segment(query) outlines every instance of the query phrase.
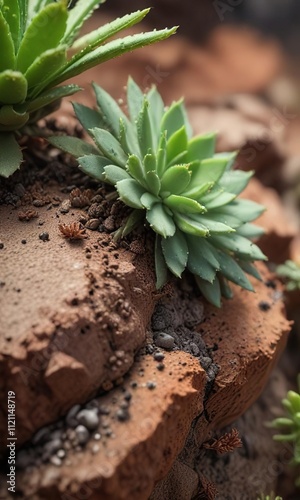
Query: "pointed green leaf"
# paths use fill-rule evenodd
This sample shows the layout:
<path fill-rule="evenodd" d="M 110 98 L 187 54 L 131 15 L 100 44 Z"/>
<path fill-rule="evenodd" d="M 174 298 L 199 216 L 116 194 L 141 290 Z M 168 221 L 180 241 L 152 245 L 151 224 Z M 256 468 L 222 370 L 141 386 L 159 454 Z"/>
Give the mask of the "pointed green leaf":
<path fill-rule="evenodd" d="M 190 169 L 192 173 L 191 181 L 188 189 L 193 189 L 198 187 L 209 182 L 216 183 L 220 179 L 226 168 L 227 163 L 227 159 L 216 159 L 212 158 L 210 159 L 206 159 L 200 162 L 200 165 L 197 161 L 192 163 Z"/>
<path fill-rule="evenodd" d="M 232 233 L 236 231 L 229 226 L 221 222 L 215 220 L 213 216 L 208 215 L 204 214 L 205 215 L 196 215 L 198 216 L 191 215 L 192 218 L 196 220 L 208 229 L 210 234 L 221 233 Z"/>
<path fill-rule="evenodd" d="M 182 195 L 189 197 L 198 201 L 213 187 L 214 183 L 210 182 L 208 182 L 192 189 L 189 189 L 189 185 L 186 190 L 187 191 L 182 192 Z"/>
<path fill-rule="evenodd" d="M 172 194 L 180 194 L 189 184 L 191 177 L 189 170 L 189 165 L 179 165 L 168 168 L 161 178 L 161 191 Z"/>
<path fill-rule="evenodd" d="M 144 162 L 145 172 L 149 172 L 156 171 L 157 164 L 156 163 L 156 158 L 154 154 L 146 154 L 144 158 Z"/>
<path fill-rule="evenodd" d="M 201 241 L 198 236 L 187 235 L 186 237 L 188 244 L 190 252 L 193 252 L 195 256 L 200 256 L 204 258 L 210 265 L 212 267 L 216 270 L 220 270 L 220 265 L 218 261 L 218 251 L 210 244 L 208 239 L 201 238 Z"/>
<path fill-rule="evenodd" d="M 155 149 L 157 148 L 160 140 L 160 136 L 158 133 L 164 112 L 164 104 L 162 98 L 154 85 L 150 90 L 147 95 L 147 99 L 149 102 L 149 110 L 150 120 L 152 125 L 152 129 L 155 133 L 153 139 Z"/>
<path fill-rule="evenodd" d="M 17 51 L 19 42 L 20 30 L 20 17 L 19 0 L 2 0 L 2 4 L 1 9 L 4 17 L 9 26 L 10 33 L 15 47 L 15 52 Z M 3 50 L 2 44 L 1 46 L 1 50 Z"/>
<path fill-rule="evenodd" d="M 155 260 L 156 282 L 156 288 L 159 289 L 167 282 L 168 275 L 167 268 L 164 257 L 162 252 L 161 243 L 161 238 L 157 233 L 155 243 Z"/>
<path fill-rule="evenodd" d="M 21 149 L 18 144 L 13 133 L 0 133 L 0 175 L 7 178 L 15 172 L 20 167 L 22 160 L 22 154 Z"/>
<path fill-rule="evenodd" d="M 72 50 L 80 51 L 82 55 L 83 54 L 88 52 L 97 47 L 120 32 L 138 23 L 149 13 L 150 9 L 149 8 L 141 11 L 137 11 L 135 12 L 116 19 L 107 23 L 94 31 L 90 32 L 76 40 L 72 45 Z"/>
<path fill-rule="evenodd" d="M 223 275 L 229 280 L 243 288 L 253 292 L 254 290 L 252 285 L 240 267 L 235 260 L 224 252 L 219 252 L 218 259 L 220 266 L 220 270 Z"/>
<path fill-rule="evenodd" d="M 197 160 L 200 161 L 205 159 L 212 158 L 214 154 L 216 141 L 216 133 L 210 133 L 208 134 L 202 135 L 195 137 L 189 141 L 188 146 L 188 150 L 187 161 L 190 162 Z"/>
<path fill-rule="evenodd" d="M 46 51 L 37 58 L 25 72 L 25 76 L 27 80 L 29 89 L 44 81 L 52 74 L 56 71 L 63 66 L 66 60 L 66 51 L 65 47 L 60 47 Z"/>
<path fill-rule="evenodd" d="M 216 269 L 212 266 L 200 255 L 196 253 L 188 247 L 190 251 L 188 261 L 188 268 L 191 273 L 200 278 L 210 283 L 214 282 L 216 275 Z M 200 244 L 199 247 L 200 249 Z"/>
<path fill-rule="evenodd" d="M 186 240 L 184 234 L 180 230 L 176 230 L 174 236 L 167 238 L 163 238 L 161 242 L 163 254 L 166 262 L 167 266 L 174 275 L 180 278 L 182 273 L 185 269 L 187 264 L 188 256 L 188 248 Z"/>
<path fill-rule="evenodd" d="M 237 229 L 238 228 L 243 224 L 238 218 L 239 217 L 234 217 L 230 215 L 223 214 L 221 211 L 210 210 L 206 213 L 208 217 L 216 222 L 221 223 L 233 229 Z"/>
<path fill-rule="evenodd" d="M 75 38 L 80 29 L 83 25 L 86 20 L 91 16 L 93 12 L 98 6 L 106 0 L 78 0 L 75 6 L 70 10 L 67 22 L 67 24 L 63 39 L 63 42 L 71 44 L 71 43 Z"/>
<path fill-rule="evenodd" d="M 232 299 L 233 297 L 233 293 L 231 288 L 227 280 L 222 274 L 218 273 L 218 279 L 222 296 L 226 298 L 227 299 Z"/>
<path fill-rule="evenodd" d="M 92 136 L 90 130 L 96 128 L 104 128 L 104 122 L 101 114 L 97 111 L 79 103 L 74 102 L 72 103 L 76 116 L 85 130 Z"/>
<path fill-rule="evenodd" d="M 168 139 L 167 144 L 167 161 L 169 164 L 171 160 L 177 157 L 187 150 L 187 146 L 188 140 L 185 128 L 184 126 L 172 134 L 172 136 Z"/>
<path fill-rule="evenodd" d="M 160 202 L 160 199 L 152 194 L 148 192 L 145 192 L 142 196 L 140 200 L 142 204 L 146 209 L 150 210 L 153 206 L 155 204 Z"/>
<path fill-rule="evenodd" d="M 221 291 L 219 282 L 217 278 L 216 278 L 212 284 L 207 282 L 195 275 L 195 279 L 198 287 L 201 292 L 208 302 L 219 308 L 221 307 Z"/>
<path fill-rule="evenodd" d="M 120 198 L 124 203 L 130 207 L 138 209 L 142 209 L 144 208 L 140 200 L 145 191 L 145 189 L 137 182 L 133 179 L 125 179 L 117 182 L 116 187 L 118 191 Z"/>
<path fill-rule="evenodd" d="M 173 158 L 172 159 L 171 161 L 167 163 L 167 168 L 169 168 L 172 166 L 173 166 L 181 164 L 187 164 L 186 162 L 187 154 L 187 150 L 185 150 L 183 151 Z"/>
<path fill-rule="evenodd" d="M 216 188 L 209 193 L 201 197 L 201 203 L 203 203 L 207 209 L 207 210 L 211 210 L 218 209 L 223 206 L 228 204 L 233 201 L 236 197 L 236 195 L 231 193 L 225 192 Z"/>
<path fill-rule="evenodd" d="M 169 207 L 172 211 L 176 211 L 181 213 L 190 214 L 201 213 L 205 212 L 205 207 L 204 207 L 194 200 L 180 195 L 171 195 L 168 197 L 164 198 L 164 204 Z"/>
<path fill-rule="evenodd" d="M 53 136 L 46 139 L 54 146 L 64 151 L 65 152 L 70 154 L 76 158 L 87 155 L 99 155 L 99 151 L 92 145 L 76 137 L 68 136 Z"/>
<path fill-rule="evenodd" d="M 243 270 L 243 271 L 259 280 L 260 281 L 262 281 L 261 275 L 260 274 L 256 268 L 249 262 L 248 261 L 238 260 L 239 265 Z"/>
<path fill-rule="evenodd" d="M 122 168 L 119 167 L 114 165 L 109 165 L 105 167 L 104 166 L 105 177 L 105 181 L 110 183 L 114 185 L 119 181 L 126 179 L 131 179 L 130 175 Z"/>
<path fill-rule="evenodd" d="M 52 89 L 47 91 L 42 92 L 38 97 L 30 101 L 26 106 L 26 110 L 31 113 L 41 108 L 43 108 L 56 101 L 59 101 L 61 98 L 72 95 L 77 92 L 81 90 L 77 85 L 71 84 Z"/>
<path fill-rule="evenodd" d="M 254 224 L 249 223 L 245 223 L 237 230 L 238 234 L 245 237 L 249 239 L 258 238 L 262 236 L 265 232 L 264 228 L 257 226 Z"/>
<path fill-rule="evenodd" d="M 0 73 L 0 104 L 16 104 L 21 102 L 25 100 L 27 93 L 27 81 L 25 77 L 20 72 L 9 70 L 7 70 Z"/>
<path fill-rule="evenodd" d="M 52 3 L 43 8 L 32 20 L 25 33 L 20 46 L 17 58 L 17 69 L 24 73 L 26 71 L 36 58 L 49 49 L 56 48 L 59 44 L 62 38 L 66 28 L 67 18 L 68 16 L 66 4 L 60 1 L 59 3 Z"/>
<path fill-rule="evenodd" d="M 128 120 L 124 113 L 113 98 L 103 89 L 99 86 L 93 82 L 93 86 L 97 102 L 101 116 L 105 125 L 105 129 L 110 131 L 114 135 L 117 140 L 119 136 L 120 126 L 120 117 L 127 126 L 128 124 Z"/>
<path fill-rule="evenodd" d="M 132 123 L 135 123 L 138 117 L 143 105 L 144 101 L 144 97 L 143 93 L 139 87 L 131 77 L 129 77 L 127 85 L 127 100 L 130 118 Z"/>
<path fill-rule="evenodd" d="M 88 175 L 99 181 L 105 182 L 104 169 L 109 163 L 109 160 L 99 155 L 90 154 L 77 158 L 79 165 L 79 169 Z"/>
<path fill-rule="evenodd" d="M 143 187 L 147 188 L 147 184 L 145 178 L 145 174 L 142 163 L 141 162 L 139 158 L 135 155 L 130 155 L 128 159 L 127 165 L 127 169 L 131 176 L 137 180 Z"/>
<path fill-rule="evenodd" d="M 28 6 L 28 0 L 18 0 L 20 16 L 20 24 L 19 43 L 19 45 L 23 37 L 24 33 L 26 29 L 27 22 Z"/>
<path fill-rule="evenodd" d="M 167 165 L 167 156 L 166 145 L 167 143 L 166 132 L 162 132 L 160 137 L 157 155 L 157 167 L 156 169 L 159 176 L 161 178 L 166 169 Z"/>
<path fill-rule="evenodd" d="M 0 66 L 0 70 L 1 72 L 8 69 L 13 70 L 15 69 L 15 51 L 14 44 L 8 23 L 0 10 L 0 45 L 1 49 Z"/>
<path fill-rule="evenodd" d="M 222 212 L 225 214 L 236 216 L 238 215 L 239 219 L 243 222 L 250 222 L 258 217 L 265 211 L 265 207 L 255 202 L 248 200 L 240 199 L 236 199 L 228 205 L 222 208 Z"/>
<path fill-rule="evenodd" d="M 111 160 L 111 163 L 116 164 L 121 167 L 125 167 L 128 158 L 125 152 L 124 152 L 116 138 L 106 130 L 98 128 L 93 128 L 95 129 L 91 129 L 91 132 L 97 145 L 102 152 L 107 158 Z"/>
<path fill-rule="evenodd" d="M 159 194 L 161 186 L 160 180 L 158 176 L 155 171 L 151 171 L 146 173 L 146 180 L 148 187 L 152 194 L 156 196 Z"/>
<path fill-rule="evenodd" d="M 149 108 L 149 102 L 145 99 L 141 110 L 138 116 L 136 127 L 137 127 L 137 131 L 139 144 L 142 155 L 143 156 L 147 155 L 148 152 L 153 150 L 152 130 L 148 108 Z"/>
<path fill-rule="evenodd" d="M 206 227 L 187 216 L 176 212 L 175 214 L 174 212 L 174 219 L 176 223 L 176 224 L 183 232 L 197 236 L 204 237 L 208 235 L 209 233 L 208 229 Z"/>
<path fill-rule="evenodd" d="M 241 258 L 251 260 L 267 260 L 267 258 L 255 244 L 247 239 L 235 233 L 235 234 L 216 236 L 218 235 L 211 236 L 210 240 L 216 247 L 234 252 L 237 256 L 241 256 Z"/>
<path fill-rule="evenodd" d="M 176 227 L 172 218 L 165 210 L 161 203 L 157 203 L 147 212 L 146 217 L 152 229 L 159 234 L 164 238 L 174 236 L 176 229 Z"/>
<path fill-rule="evenodd" d="M 56 75 L 48 84 L 54 86 L 87 70 L 97 65 L 119 56 L 123 54 L 151 44 L 158 41 L 163 40 L 174 34 L 177 28 L 170 29 L 172 30 L 165 29 L 151 32 L 132 35 L 125 37 L 120 40 L 114 40 L 105 44 L 95 49 L 90 53 L 85 55 L 77 61 L 67 66 L 64 71 Z"/>
<path fill-rule="evenodd" d="M 245 189 L 253 175 L 253 171 L 246 172 L 238 170 L 229 171 L 224 173 L 219 183 L 227 192 L 233 193 L 238 195 Z"/>
<path fill-rule="evenodd" d="M 161 125 L 161 131 L 167 131 L 167 138 L 169 138 L 179 129 L 184 126 L 185 127 L 188 138 L 191 136 L 192 131 L 187 116 L 183 101 L 183 98 L 181 100 L 173 103 L 165 113 L 162 120 Z"/>

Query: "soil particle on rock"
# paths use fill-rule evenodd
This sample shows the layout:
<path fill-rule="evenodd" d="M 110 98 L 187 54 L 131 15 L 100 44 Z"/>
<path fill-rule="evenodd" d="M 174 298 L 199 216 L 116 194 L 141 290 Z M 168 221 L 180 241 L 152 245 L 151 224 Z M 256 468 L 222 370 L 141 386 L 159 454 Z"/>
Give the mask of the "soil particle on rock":
<path fill-rule="evenodd" d="M 49 241 L 49 233 L 47 232 L 43 232 L 39 234 L 39 239 L 45 242 Z"/>

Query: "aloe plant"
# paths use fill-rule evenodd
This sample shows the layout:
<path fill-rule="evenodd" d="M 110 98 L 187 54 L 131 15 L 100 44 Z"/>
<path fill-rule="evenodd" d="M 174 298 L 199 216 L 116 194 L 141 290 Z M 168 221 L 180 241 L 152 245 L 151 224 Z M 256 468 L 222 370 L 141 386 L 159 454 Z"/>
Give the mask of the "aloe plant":
<path fill-rule="evenodd" d="M 168 280 L 168 270 L 179 278 L 186 268 L 193 273 L 199 288 L 207 300 L 220 308 L 222 295 L 227 298 L 233 297 L 229 282 L 235 283 L 248 290 L 254 290 L 245 272 L 259 279 L 260 275 L 251 262 L 267 259 L 251 239 L 261 235 L 262 229 L 250 223 L 265 209 L 260 205 L 251 201 L 236 198 L 246 186 L 252 174 L 232 169 L 236 153 L 214 154 L 216 134 L 207 134 L 192 138 L 192 132 L 182 100 L 175 102 L 166 110 L 160 94 L 154 86 L 145 96 L 133 80 L 129 79 L 127 90 L 128 118 L 110 95 L 98 86 L 94 86 L 98 106 L 96 110 L 74 103 L 75 113 L 83 126 L 95 141 L 96 148 L 78 139 L 61 136 L 52 138 L 51 143 L 77 157 L 80 169 L 98 180 L 114 185 L 119 197 L 132 211 L 124 226 L 117 231 L 115 237 L 124 237 L 145 220 L 156 235 L 155 246 L 155 263 L 158 289 Z"/>
<path fill-rule="evenodd" d="M 289 291 L 300 290 L 300 265 L 297 263 L 291 260 L 287 260 L 285 263 L 277 267 L 276 270 L 277 274 L 281 277 L 285 279 L 286 285 L 286 290 Z"/>
<path fill-rule="evenodd" d="M 276 441 L 292 443 L 294 448 L 294 456 L 291 462 L 291 464 L 299 467 L 300 463 L 300 373 L 298 376 L 298 392 L 288 390 L 287 397 L 282 400 L 282 404 L 288 416 L 277 418 L 268 425 L 271 427 L 283 430 L 284 434 L 278 434 L 273 437 Z M 296 481 L 296 486 L 300 487 L 300 475 Z"/>
<path fill-rule="evenodd" d="M 16 138 L 23 134 L 27 124 L 26 133 L 30 132 L 30 125 L 51 112 L 58 106 L 61 98 L 76 93 L 80 88 L 74 84 L 59 86 L 63 82 L 96 65 L 132 50 L 166 38 L 176 31 L 176 28 L 137 34 L 119 39 L 109 40 L 123 30 L 140 22 L 148 13 L 149 9 L 142 10 L 115 20 L 74 41 L 84 22 L 103 0 L 78 0 L 72 9 L 72 3 L 65 0 L 0 0 L 0 45 L 1 49 L 0 68 L 0 175 L 8 177 L 19 167 L 22 161 L 22 154 Z"/>

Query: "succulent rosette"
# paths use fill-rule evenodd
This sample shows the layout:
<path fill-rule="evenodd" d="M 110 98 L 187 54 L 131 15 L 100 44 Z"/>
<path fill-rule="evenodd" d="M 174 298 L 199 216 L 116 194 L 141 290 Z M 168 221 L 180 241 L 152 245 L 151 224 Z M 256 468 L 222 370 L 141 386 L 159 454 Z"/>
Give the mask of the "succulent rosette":
<path fill-rule="evenodd" d="M 176 31 L 176 28 L 137 34 L 119 39 L 109 40 L 125 29 L 138 23 L 147 15 L 149 9 L 142 10 L 115 20 L 75 40 L 76 37 L 85 21 L 104 0 L 78 0 L 75 5 L 67 0 L 0 0 L 0 45 L 1 49 L 0 68 L 0 175 L 8 177 L 19 167 L 22 161 L 22 154 L 16 138 L 22 134 L 21 130 L 27 125 L 26 133 L 30 133 L 30 125 L 51 112 L 58 106 L 62 97 L 69 96 L 80 90 L 76 84 L 58 85 L 90 68 L 122 54 L 166 38 Z"/>
<path fill-rule="evenodd" d="M 76 156 L 81 170 L 100 181 L 112 184 L 117 191 L 119 197 L 132 211 L 125 224 L 117 232 L 116 237 L 124 237 L 140 224 L 146 222 L 155 233 L 155 264 L 158 289 L 166 283 L 169 271 L 179 278 L 186 268 L 194 275 L 199 289 L 209 302 L 220 307 L 222 295 L 227 298 L 233 297 L 229 281 L 251 291 L 253 287 L 245 274 L 249 274 L 259 279 L 259 274 L 252 262 L 267 259 L 252 240 L 264 232 L 252 223 L 265 209 L 261 205 L 238 197 L 250 180 L 252 173 L 232 169 L 236 153 L 215 154 L 215 133 L 192 137 L 192 132 L 183 101 L 174 102 L 167 110 L 155 86 L 145 94 L 130 78 L 127 87 L 128 117 L 121 109 L 115 100 L 99 86 L 94 85 L 98 109 L 91 109 L 79 104 L 74 105 L 76 115 L 95 143 L 95 147 L 79 139 L 64 137 L 51 138 L 52 143 Z"/>

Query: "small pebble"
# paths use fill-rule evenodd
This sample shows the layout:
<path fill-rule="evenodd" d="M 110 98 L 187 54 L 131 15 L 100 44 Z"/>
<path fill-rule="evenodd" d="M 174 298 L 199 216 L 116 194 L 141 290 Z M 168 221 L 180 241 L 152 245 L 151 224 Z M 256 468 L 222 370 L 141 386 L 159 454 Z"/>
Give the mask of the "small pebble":
<path fill-rule="evenodd" d="M 98 444 L 94 444 L 92 447 L 92 453 L 95 454 L 100 450 L 100 446 Z"/>
<path fill-rule="evenodd" d="M 27 242 L 27 240 L 26 239 L 22 239 L 21 242 L 22 244 L 26 244 Z"/>
<path fill-rule="evenodd" d="M 150 390 L 152 390 L 156 388 L 156 383 L 151 381 L 149 381 L 148 383 L 147 381 L 146 387 Z"/>
<path fill-rule="evenodd" d="M 76 405 L 74 405 L 68 412 L 65 419 L 67 426 L 72 428 L 76 427 L 78 423 L 75 417 L 80 410 L 81 406 L 78 404 Z"/>
<path fill-rule="evenodd" d="M 157 366 L 157 370 L 162 371 L 165 369 L 165 365 L 163 363 L 159 363 Z"/>
<path fill-rule="evenodd" d="M 39 234 L 39 239 L 43 241 L 49 241 L 49 233 L 47 232 L 43 232 Z"/>
<path fill-rule="evenodd" d="M 50 463 L 56 466 L 61 466 L 62 462 L 62 460 L 57 456 L 52 456 L 50 459 Z"/>
<path fill-rule="evenodd" d="M 153 356 L 155 361 L 162 362 L 164 360 L 165 356 L 162 352 L 155 352 Z"/>
<path fill-rule="evenodd" d="M 77 421 L 88 429 L 90 430 L 94 430 L 98 427 L 99 423 L 99 418 L 95 409 L 84 409 L 79 412 L 76 417 Z"/>
<path fill-rule="evenodd" d="M 56 455 L 61 459 L 65 457 L 66 453 L 64 449 L 59 449 L 61 450 L 58 450 Z"/>
<path fill-rule="evenodd" d="M 87 429 L 87 428 L 82 425 L 78 425 L 75 430 L 77 438 L 79 444 L 86 444 L 89 439 L 89 433 Z"/>
<path fill-rule="evenodd" d="M 32 202 L 33 206 L 38 207 L 42 207 L 46 204 L 45 203 L 43 200 L 37 199 Z"/>
<path fill-rule="evenodd" d="M 99 433 L 95 433 L 94 437 L 93 435 L 94 439 L 95 440 L 97 441 L 101 439 L 101 434 Z"/>
<path fill-rule="evenodd" d="M 3 249 L 4 247 L 4 243 L 2 242 L 0 242 L 0 249 Z"/>
<path fill-rule="evenodd" d="M 127 391 L 124 395 L 124 396 L 125 401 L 129 401 L 128 402 L 132 399 L 132 394 L 128 392 Z"/>
<path fill-rule="evenodd" d="M 260 310 L 265 311 L 265 312 L 269 310 L 271 307 L 271 306 L 268 302 L 262 301 L 259 304 L 259 306 Z"/>
<path fill-rule="evenodd" d="M 129 418 L 129 414 L 128 410 L 124 409 L 120 409 L 116 412 L 116 416 L 118 420 L 123 422 L 128 420 Z"/>
<path fill-rule="evenodd" d="M 174 338 L 170 335 L 166 333 L 162 332 L 161 332 L 155 337 L 154 341 L 157 346 L 163 348 L 167 350 L 171 350 L 174 348 L 175 342 Z"/>
<path fill-rule="evenodd" d="M 92 230 L 97 230 L 100 224 L 100 220 L 98 219 L 89 219 L 85 225 L 86 228 Z"/>

